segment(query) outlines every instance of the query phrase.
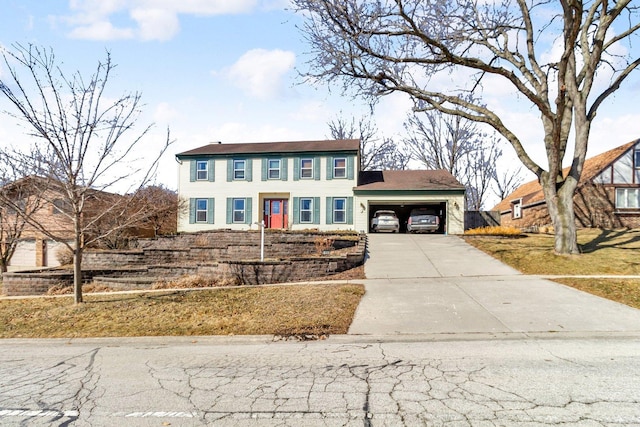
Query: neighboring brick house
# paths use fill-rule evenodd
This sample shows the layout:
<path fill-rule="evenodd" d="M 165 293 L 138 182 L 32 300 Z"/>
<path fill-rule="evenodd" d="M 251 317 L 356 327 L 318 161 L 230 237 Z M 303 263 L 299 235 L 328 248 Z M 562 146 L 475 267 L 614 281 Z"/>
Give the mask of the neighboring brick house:
<path fill-rule="evenodd" d="M 640 228 L 640 140 L 635 140 L 594 157 L 585 160 L 583 172 L 574 197 L 576 224 L 580 227 L 625 228 Z M 522 185 L 492 209 L 500 212 L 501 225 L 526 228 L 551 224 L 541 185 L 535 180 Z"/>
<path fill-rule="evenodd" d="M 63 187 L 58 183 L 39 176 L 28 176 L 3 186 L 1 190 L 5 196 L 14 201 L 20 209 L 30 213 L 34 223 L 39 224 L 47 233 L 26 222 L 18 238 L 15 251 L 8 265 L 10 270 L 34 267 L 54 267 L 60 265 L 60 252 L 65 251 L 67 247 L 64 242 L 73 242 L 75 233 L 71 217 L 64 211 L 68 211 Z M 107 215 L 108 210 L 117 205 L 125 207 L 126 196 L 95 190 L 91 190 L 86 193 L 87 197 L 83 211 L 84 223 L 92 225 L 85 228 L 86 241 L 92 240 L 94 236 L 104 234 L 117 236 L 121 235 L 143 237 L 153 235 L 153 230 L 133 225 L 129 226 L 122 226 L 119 233 L 106 233 L 119 227 L 115 215 Z M 18 223 L 19 217 L 15 210 L 10 207 L 0 204 L 0 243 L 6 247 L 8 239 L 13 239 L 16 234 L 11 232 L 11 227 Z M 49 238 L 47 234 L 57 237 L 57 241 Z M 102 239 L 94 244 L 98 246 L 103 243 Z"/>
<path fill-rule="evenodd" d="M 60 212 L 63 207 L 63 198 L 58 196 L 58 191 L 47 184 L 45 179 L 35 176 L 29 176 L 3 186 L 2 191 L 26 211 L 31 212 L 34 219 L 56 235 L 65 236 L 72 240 L 73 234 L 71 221 Z M 60 265 L 57 255 L 58 251 L 65 247 L 63 243 L 57 242 L 48 238 L 42 233 L 29 224 L 24 224 L 19 236 L 14 254 L 9 263 L 10 269 L 33 267 L 56 266 Z M 0 238 L 2 246 L 8 244 L 7 239 L 14 239 L 16 234 L 12 233 L 14 227 L 20 220 L 15 209 L 2 205 L 0 219 L 3 223 L 1 227 L 2 231 Z"/>
<path fill-rule="evenodd" d="M 264 221 L 266 228 L 300 230 L 306 229 L 367 231 L 375 209 L 395 209 L 399 216 L 408 215 L 408 208 L 428 206 L 441 213 L 444 233 L 461 234 L 463 230 L 464 187 L 445 171 L 384 171 L 360 173 L 359 168 L 359 139 L 337 140 L 223 144 L 213 143 L 175 155 L 179 164 L 179 197 L 189 204 L 189 209 L 179 214 L 178 232 L 191 232 L 215 229 L 233 229 L 238 230 L 257 229 L 256 223 Z"/>

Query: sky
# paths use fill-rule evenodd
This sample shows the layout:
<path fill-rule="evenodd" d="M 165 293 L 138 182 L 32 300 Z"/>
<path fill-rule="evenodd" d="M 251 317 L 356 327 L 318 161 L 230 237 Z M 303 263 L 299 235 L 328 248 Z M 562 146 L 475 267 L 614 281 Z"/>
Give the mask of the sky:
<path fill-rule="evenodd" d="M 339 90 L 305 83 L 299 74 L 306 69 L 308 48 L 299 29 L 301 17 L 290 10 L 286 0 L 1 0 L 0 46 L 8 47 L 15 43 L 50 46 L 68 71 L 92 72 L 108 50 L 117 67 L 109 85 L 110 97 L 137 90 L 141 92 L 144 108 L 139 124 L 155 123 L 146 148 L 150 154 L 164 140 L 168 126 L 175 141 L 161 161 L 158 182 L 177 189 L 177 167 L 174 154 L 217 141 L 227 143 L 325 139 L 329 137 L 328 122 L 340 116 L 357 118 L 369 112 L 368 103 L 340 95 Z M 638 71 L 601 109 L 593 126 L 588 156 L 592 156 L 640 137 L 640 76 Z M 498 85 L 490 95 L 499 100 L 499 107 L 507 122 L 517 127 L 524 142 L 536 160 L 544 161 L 539 116 L 532 110 L 511 108 Z M 403 122 L 411 104 L 405 96 L 395 95 L 383 100 L 375 110 L 375 123 L 383 136 L 399 138 L 403 136 Z M 0 117 L 0 148 L 24 140 L 24 132 L 14 126 L 9 118 L 4 115 Z M 512 165 L 518 162 L 509 146 L 504 148 L 504 164 Z M 0 67 L 0 76 L 6 77 L 6 71 Z"/>

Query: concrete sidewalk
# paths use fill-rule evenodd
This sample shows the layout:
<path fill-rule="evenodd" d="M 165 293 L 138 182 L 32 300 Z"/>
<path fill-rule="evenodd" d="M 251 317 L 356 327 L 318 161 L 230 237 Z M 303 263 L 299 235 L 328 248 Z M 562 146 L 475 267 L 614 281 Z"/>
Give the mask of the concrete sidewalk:
<path fill-rule="evenodd" d="M 460 237 L 439 235 L 377 234 L 369 236 L 369 254 L 365 265 L 366 281 L 366 293 L 359 306 L 349 332 L 354 335 L 380 335 L 472 333 L 539 333 L 556 332 L 589 333 L 612 332 L 640 332 L 640 310 L 635 309 L 534 276 L 526 276 L 467 244 Z"/>

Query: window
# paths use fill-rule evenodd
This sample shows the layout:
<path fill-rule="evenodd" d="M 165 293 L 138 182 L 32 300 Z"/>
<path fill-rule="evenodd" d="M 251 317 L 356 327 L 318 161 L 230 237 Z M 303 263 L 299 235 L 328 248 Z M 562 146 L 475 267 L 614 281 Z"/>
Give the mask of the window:
<path fill-rule="evenodd" d="M 333 163 L 333 177 L 336 178 L 346 178 L 347 174 L 346 173 L 347 164 L 346 166 L 346 158 L 334 158 Z"/>
<path fill-rule="evenodd" d="M 301 198 L 300 201 L 300 223 L 313 223 L 313 199 L 309 198 Z"/>
<path fill-rule="evenodd" d="M 233 199 L 233 223 L 245 223 L 245 199 Z"/>
<path fill-rule="evenodd" d="M 234 160 L 233 163 L 233 179 L 236 180 L 244 180 L 245 178 L 246 161 L 244 160 Z"/>
<path fill-rule="evenodd" d="M 279 180 L 280 178 L 281 160 L 279 159 L 269 159 L 268 162 L 268 179 L 272 179 Z"/>
<path fill-rule="evenodd" d="M 516 201 L 512 202 L 512 216 L 514 219 L 518 219 L 522 217 L 522 213 L 521 209 L 522 207 L 521 200 Z"/>
<path fill-rule="evenodd" d="M 634 151 L 634 165 L 635 169 L 640 169 L 640 150 L 636 150 L 638 151 Z"/>
<path fill-rule="evenodd" d="M 333 223 L 346 223 L 346 198 L 334 198 L 333 203 Z"/>
<path fill-rule="evenodd" d="M 208 211 L 208 203 L 207 199 L 196 199 L 196 205 L 195 216 L 196 222 L 200 223 L 202 222 L 206 223 L 208 219 L 207 215 Z"/>
<path fill-rule="evenodd" d="M 196 180 L 208 180 L 208 161 L 197 161 L 196 164 Z"/>
<path fill-rule="evenodd" d="M 616 188 L 616 208 L 624 209 L 639 208 L 640 206 L 640 188 Z"/>
<path fill-rule="evenodd" d="M 65 200 L 61 199 L 55 199 L 53 202 L 53 214 L 55 215 L 59 215 L 64 214 L 65 211 L 69 211 L 68 206 L 68 204 Z"/>
<path fill-rule="evenodd" d="M 306 178 L 308 179 L 313 178 L 313 159 L 301 159 L 300 168 L 300 178 Z"/>

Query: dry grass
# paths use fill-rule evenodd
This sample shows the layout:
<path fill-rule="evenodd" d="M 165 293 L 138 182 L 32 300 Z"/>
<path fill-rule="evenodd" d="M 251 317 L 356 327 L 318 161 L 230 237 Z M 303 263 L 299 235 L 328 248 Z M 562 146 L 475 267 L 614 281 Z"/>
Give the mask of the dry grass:
<path fill-rule="evenodd" d="M 560 256 L 553 253 L 554 235 L 533 234 L 521 239 L 503 239 L 476 237 L 466 239 L 467 242 L 522 272 L 528 274 L 555 275 L 640 275 L 640 230 L 621 231 L 590 229 L 586 229 L 578 231 L 578 239 L 582 254 L 577 256 Z M 554 281 L 640 309 L 640 280 L 614 279 L 599 279 L 561 278 Z"/>
<path fill-rule="evenodd" d="M 466 239 L 467 242 L 526 274 L 573 275 L 640 275 L 640 259 L 638 255 L 640 248 L 640 230 L 613 231 L 609 230 L 586 229 L 578 231 L 578 241 L 583 254 L 576 256 L 563 256 L 555 255 L 553 251 L 554 236 L 543 234 L 530 234 L 520 239 L 507 239 L 476 237 Z"/>
<path fill-rule="evenodd" d="M 331 285 L 275 286 L 189 291 L 174 291 L 147 293 L 102 295 L 86 295 L 84 304 L 74 305 L 71 297 L 53 297 L 0 301 L 0 338 L 144 336 L 244 335 L 263 334 L 283 336 L 317 336 L 346 333 L 351 322 L 356 308 L 364 292 L 363 285 L 335 284 Z"/>
<path fill-rule="evenodd" d="M 588 279 L 566 278 L 554 279 L 555 281 L 589 293 L 640 309 L 640 280 L 612 279 Z"/>
<path fill-rule="evenodd" d="M 493 226 L 486 226 L 488 227 L 483 227 L 472 229 L 465 231 L 464 235 L 471 236 L 493 236 L 514 237 L 518 237 L 522 235 L 522 231 L 518 228 L 513 227 Z"/>

